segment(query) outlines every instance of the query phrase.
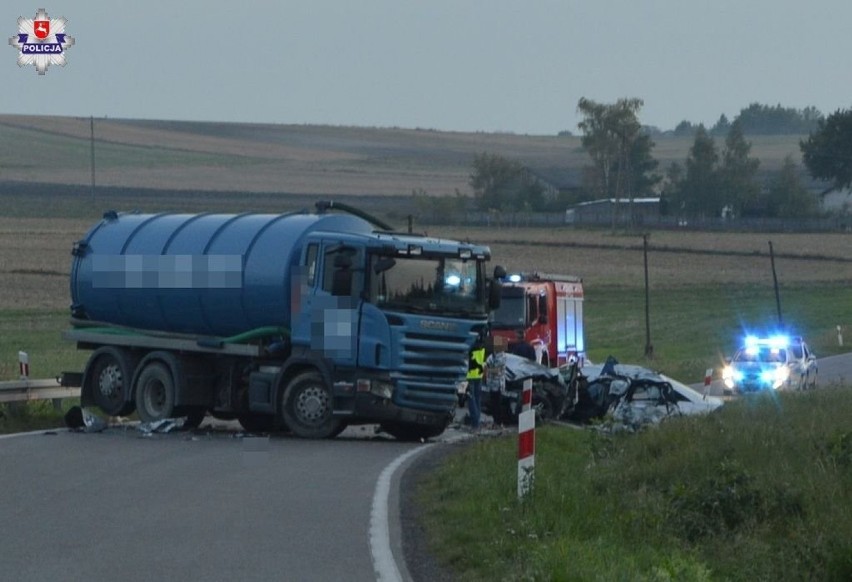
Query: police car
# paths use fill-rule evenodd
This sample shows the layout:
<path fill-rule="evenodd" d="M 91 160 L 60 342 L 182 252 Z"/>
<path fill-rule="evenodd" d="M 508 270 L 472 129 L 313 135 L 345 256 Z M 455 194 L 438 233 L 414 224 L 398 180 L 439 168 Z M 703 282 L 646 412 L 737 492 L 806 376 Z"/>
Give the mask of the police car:
<path fill-rule="evenodd" d="M 722 376 L 726 389 L 741 392 L 753 392 L 763 390 L 777 390 L 788 389 L 799 390 L 812 389 L 816 387 L 818 369 L 815 357 L 801 337 L 779 335 L 764 338 L 753 336 L 746 337 L 742 347 L 724 367 Z"/>

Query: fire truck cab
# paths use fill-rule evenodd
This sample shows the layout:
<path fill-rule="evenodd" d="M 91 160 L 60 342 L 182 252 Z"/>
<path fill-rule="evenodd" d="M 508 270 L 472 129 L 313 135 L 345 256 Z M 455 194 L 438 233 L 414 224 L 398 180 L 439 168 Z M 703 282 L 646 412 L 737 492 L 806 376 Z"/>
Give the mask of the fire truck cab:
<path fill-rule="evenodd" d="M 523 332 L 524 340 L 535 348 L 537 361 L 549 367 L 555 367 L 567 363 L 572 356 L 577 357 L 582 365 L 585 360 L 585 346 L 583 330 L 583 292 L 582 279 L 572 276 L 543 273 L 521 273 L 507 275 L 502 282 L 501 306 L 492 313 L 491 335 L 505 337 L 511 342 L 516 340 L 519 329 Z"/>

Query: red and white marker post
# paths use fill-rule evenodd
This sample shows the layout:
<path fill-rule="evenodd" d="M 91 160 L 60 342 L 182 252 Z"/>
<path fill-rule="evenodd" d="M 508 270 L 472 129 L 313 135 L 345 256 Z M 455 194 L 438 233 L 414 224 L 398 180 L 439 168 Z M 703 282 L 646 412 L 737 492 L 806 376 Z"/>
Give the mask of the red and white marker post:
<path fill-rule="evenodd" d="M 20 380 L 28 380 L 29 376 L 29 366 L 28 353 L 19 350 L 18 356 L 19 362 Z"/>
<path fill-rule="evenodd" d="M 705 374 L 704 383 L 704 400 L 709 392 L 710 387 L 712 380 L 713 369 L 711 368 L 706 370 Z"/>
<path fill-rule="evenodd" d="M 535 411 L 531 408 L 532 398 L 532 379 L 524 380 L 521 402 L 522 406 L 518 423 L 519 438 L 518 443 L 518 481 L 517 490 L 519 499 L 523 499 L 531 492 L 534 478 L 535 452 Z"/>

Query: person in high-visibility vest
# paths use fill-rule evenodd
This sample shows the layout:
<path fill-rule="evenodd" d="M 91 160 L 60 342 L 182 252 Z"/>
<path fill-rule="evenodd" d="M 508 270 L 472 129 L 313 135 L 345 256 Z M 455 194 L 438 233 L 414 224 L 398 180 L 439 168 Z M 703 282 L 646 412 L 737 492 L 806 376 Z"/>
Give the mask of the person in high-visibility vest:
<path fill-rule="evenodd" d="M 485 356 L 485 346 L 480 334 L 472 347 L 469 356 L 469 370 L 467 375 L 468 389 L 469 393 L 468 398 L 468 409 L 469 413 L 471 430 L 478 431 L 480 427 L 481 413 L 482 382 L 484 370 Z"/>

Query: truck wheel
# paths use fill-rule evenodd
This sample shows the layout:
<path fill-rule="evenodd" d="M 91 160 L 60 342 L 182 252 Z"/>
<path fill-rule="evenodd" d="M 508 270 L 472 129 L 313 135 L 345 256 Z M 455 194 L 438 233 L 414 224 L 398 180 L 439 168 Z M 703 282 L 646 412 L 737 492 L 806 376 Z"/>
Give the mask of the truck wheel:
<path fill-rule="evenodd" d="M 281 412 L 285 423 L 296 437 L 318 439 L 325 438 L 331 438 L 339 434 L 343 421 L 332 416 L 333 409 L 332 394 L 317 371 L 308 371 L 300 374 L 290 381 L 286 388 L 282 399 Z"/>
<path fill-rule="evenodd" d="M 147 364 L 138 377 L 136 383 L 135 395 L 136 407 L 139 418 L 144 422 L 152 422 L 173 417 L 174 413 L 175 390 L 171 373 L 167 366 L 159 362 L 154 361 Z"/>
<path fill-rule="evenodd" d="M 430 426 L 412 425 L 394 422 L 387 422 L 380 425 L 381 429 L 397 439 L 403 441 L 417 441 L 424 440 L 438 436 L 444 432 L 446 426 Z"/>
<path fill-rule="evenodd" d="M 126 351 L 112 347 L 103 347 L 94 352 L 87 367 L 91 393 L 94 403 L 106 414 L 110 416 L 124 416 L 133 412 L 134 405 L 132 400 L 128 400 L 128 392 L 136 360 L 129 355 Z"/>

